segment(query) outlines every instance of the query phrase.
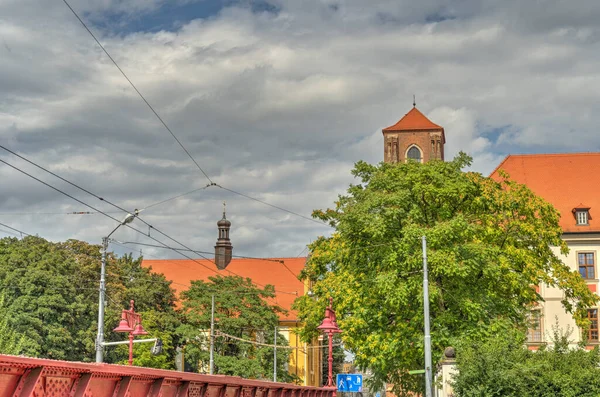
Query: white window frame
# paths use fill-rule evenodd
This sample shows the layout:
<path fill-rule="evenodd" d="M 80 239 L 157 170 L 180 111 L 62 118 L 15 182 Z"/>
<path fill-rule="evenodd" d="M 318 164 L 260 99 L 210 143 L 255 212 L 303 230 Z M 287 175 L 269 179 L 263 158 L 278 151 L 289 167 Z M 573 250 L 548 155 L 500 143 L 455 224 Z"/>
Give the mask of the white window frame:
<path fill-rule="evenodd" d="M 588 225 L 589 223 L 589 215 L 588 210 L 576 210 L 575 214 L 576 216 L 577 225 Z"/>

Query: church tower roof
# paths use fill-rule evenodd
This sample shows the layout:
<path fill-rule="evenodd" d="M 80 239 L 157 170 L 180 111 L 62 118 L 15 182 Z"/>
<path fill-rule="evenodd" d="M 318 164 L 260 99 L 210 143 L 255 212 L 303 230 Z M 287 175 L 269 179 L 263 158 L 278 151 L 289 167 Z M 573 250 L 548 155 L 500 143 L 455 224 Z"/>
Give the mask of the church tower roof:
<path fill-rule="evenodd" d="M 400 131 L 407 131 L 430 130 L 442 130 L 442 132 L 444 128 L 432 122 L 422 113 L 414 106 L 410 111 L 395 124 L 384 129 L 383 128 L 383 132 Z"/>

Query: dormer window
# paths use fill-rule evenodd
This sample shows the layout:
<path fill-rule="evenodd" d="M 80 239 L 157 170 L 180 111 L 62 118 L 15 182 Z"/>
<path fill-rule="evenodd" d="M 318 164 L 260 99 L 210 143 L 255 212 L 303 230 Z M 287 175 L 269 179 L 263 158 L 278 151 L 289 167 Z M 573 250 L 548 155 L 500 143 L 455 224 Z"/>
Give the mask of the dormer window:
<path fill-rule="evenodd" d="M 579 206 L 575 207 L 572 211 L 574 215 L 576 221 L 576 225 L 589 225 L 589 221 L 591 217 L 589 212 L 590 208 L 581 204 Z"/>
<path fill-rule="evenodd" d="M 586 210 L 577 210 L 576 213 L 577 224 L 580 225 L 587 225 L 588 223 L 588 211 Z"/>

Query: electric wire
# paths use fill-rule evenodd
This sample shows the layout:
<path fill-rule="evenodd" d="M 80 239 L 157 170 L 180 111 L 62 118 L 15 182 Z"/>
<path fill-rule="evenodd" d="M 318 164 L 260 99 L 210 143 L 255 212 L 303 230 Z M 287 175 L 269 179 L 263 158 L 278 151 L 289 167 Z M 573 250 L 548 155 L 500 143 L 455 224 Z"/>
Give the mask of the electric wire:
<path fill-rule="evenodd" d="M 122 222 L 117 219 L 98 209 L 57 188 L 5 161 L 0 158 L 0 162 L 18 171 L 54 190 L 70 198 L 117 222 L 122 224 Z M 192 261 L 199 264 L 207 269 L 219 274 L 217 271 L 192 258 L 173 247 L 169 247 L 168 249 L 172 250 Z M 159 240 L 128 224 L 123 225 L 161 244 L 166 247 L 168 247 L 166 244 Z M 158 232 L 166 236 L 166 235 L 150 225 L 138 217 L 137 218 Z M 194 251 L 169 236 L 169 238 L 193 252 Z M 69 182 L 71 184 L 83 190 L 96 197 L 99 197 L 94 194 Z M 207 258 L 203 254 L 198 255 L 202 257 L 214 264 L 214 262 Z M 100 199 L 110 204 L 110 202 L 101 198 Z M 59 178 L 64 180 L 64 178 L 58 176 Z"/>
<path fill-rule="evenodd" d="M 215 184 L 206 172 L 202 168 L 182 143 L 163 119 L 149 102 L 106 49 L 83 20 L 73 8 L 67 0 L 63 0 L 64 3 L 78 20 L 102 50 L 131 86 L 151 111 L 184 151 L 209 182 L 210 185 L 215 185 L 220 187 L 223 189 L 246 198 L 252 200 L 288 213 L 325 226 L 331 226 L 325 223 L 284 208 L 271 204 L 267 202 L 219 185 Z"/>
<path fill-rule="evenodd" d="M 287 209 L 271 204 L 267 202 L 250 196 L 245 194 L 223 186 L 216 184 L 216 186 L 222 189 L 232 193 L 246 198 L 252 200 L 279 210 L 296 216 L 304 219 L 318 224 L 324 226 L 330 227 L 330 225 L 318 220 L 309 217 Z"/>
<path fill-rule="evenodd" d="M 17 232 L 22 234 L 20 235 L 24 235 L 29 236 L 31 235 L 27 233 L 20 230 L 7 225 L 3 223 L 0 223 L 0 226 L 2 226 Z"/>
<path fill-rule="evenodd" d="M 92 37 L 98 45 L 108 57 L 123 76 L 152 112 L 165 128 L 171 135 L 194 163 L 197 167 L 211 184 L 214 182 L 211 179 L 177 137 L 162 118 L 130 79 L 106 49 L 100 42 L 82 19 L 66 0 L 63 0 L 64 3 Z"/>
<path fill-rule="evenodd" d="M 328 347 L 328 345 L 324 345 L 308 346 L 301 348 L 298 346 L 290 346 L 270 344 L 253 341 L 241 338 L 216 330 L 215 332 L 215 336 L 219 336 L 224 337 L 243 342 L 259 346 L 274 348 L 288 349 L 295 350 L 299 350 L 305 353 L 307 352 L 303 349 L 309 350 L 307 349 L 318 349 Z M 332 347 L 342 346 L 342 343 L 338 343 L 336 344 L 332 344 Z"/>
<path fill-rule="evenodd" d="M 201 188 L 195 189 L 179 195 L 154 203 L 145 207 L 141 210 L 140 211 L 148 209 L 159 205 L 179 198 L 208 188 L 212 186 L 216 186 L 216 184 L 212 183 L 210 183 L 205 186 Z"/>
<path fill-rule="evenodd" d="M 76 188 L 124 212 L 129 213 L 129 211 L 94 193 L 89 190 L 84 188 L 41 166 L 11 150 L 0 144 L 0 148 L 16 156 L 30 164 L 50 174 Z M 53 186 L 5 161 L 0 159 L 1 162 L 39 182 L 93 210 L 117 222 L 123 224 L 119 220 L 98 209 Z M 196 254 L 208 261 L 216 265 L 217 264 L 201 253 L 195 251 L 189 247 L 161 231 L 138 216 L 136 218 L 153 230 L 179 245 Z M 150 233 L 147 234 L 138 229 L 133 227 L 128 223 L 123 225 L 159 243 L 165 247 L 169 247 L 165 243 L 151 236 Z M 173 246 L 168 248 L 212 271 L 219 274 L 219 272 L 184 254 Z M 225 269 L 228 273 L 240 276 L 231 270 Z M 254 284 L 264 287 L 262 284 L 256 283 Z"/>
<path fill-rule="evenodd" d="M 0 148 L 14 155 L 32 165 L 50 174 L 76 188 L 124 212 L 129 213 L 129 211 L 94 193 L 74 183 L 51 171 L 24 157 L 0 144 Z M 85 203 L 77 198 L 62 191 L 24 171 L 0 159 L 1 162 L 51 188 L 75 200 L 89 208 L 110 218 L 122 224 L 122 222 L 102 211 Z M 140 217 L 136 216 L 141 222 L 147 225 L 150 229 L 155 231 L 170 240 L 216 265 L 216 263 L 205 256 L 201 253 L 194 250 L 163 232 L 147 222 Z M 124 225 L 144 235 L 166 247 L 169 247 L 164 243 L 156 239 L 151 236 L 135 228 L 128 224 Z M 191 260 L 195 260 L 190 257 L 182 253 L 173 247 L 168 248 Z M 240 276 L 231 270 L 225 269 L 228 273 Z M 211 269 L 197 261 L 195 262 L 208 269 Z M 212 269 L 215 273 L 220 274 L 216 270 Z M 255 284 L 264 287 L 262 284 L 257 283 Z M 205 188 L 212 186 L 209 183 Z"/>
<path fill-rule="evenodd" d="M 20 235 L 14 232 L 6 230 L 0 229 L 0 233 L 2 233 L 10 235 L 17 237 L 21 237 Z"/>
<path fill-rule="evenodd" d="M 293 272 L 287 265 L 284 259 L 262 258 L 245 256 L 237 255 L 232 255 L 232 257 L 242 259 L 252 259 L 256 260 L 274 262 L 282 264 L 285 269 L 293 276 L 297 278 L 298 275 Z M 151 247 L 164 249 L 167 247 L 150 244 L 136 242 L 120 242 L 123 244 L 131 244 Z M 213 252 L 201 251 L 191 251 L 194 252 L 198 252 L 210 254 Z M 112 239 L 110 240 L 114 242 L 116 240 Z"/>
<path fill-rule="evenodd" d="M 284 262 L 284 259 L 268 258 L 255 257 L 239 255 L 232 255 L 233 258 L 248 259 L 253 259 L 263 261 L 282 263 Z M 168 248 L 170 249 L 172 247 L 159 246 L 159 245 L 137 242 L 122 242 L 117 240 L 111 239 L 111 242 L 114 242 L 122 244 L 128 244 L 145 246 L 149 247 L 165 249 Z M 213 252 L 196 250 L 179 249 L 185 251 L 198 252 L 208 254 L 213 254 Z"/>

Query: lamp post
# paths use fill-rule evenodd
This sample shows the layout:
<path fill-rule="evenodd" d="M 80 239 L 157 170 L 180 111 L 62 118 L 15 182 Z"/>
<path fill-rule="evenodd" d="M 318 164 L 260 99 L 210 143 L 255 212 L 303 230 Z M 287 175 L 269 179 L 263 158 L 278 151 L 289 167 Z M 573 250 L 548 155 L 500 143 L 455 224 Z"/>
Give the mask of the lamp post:
<path fill-rule="evenodd" d="M 333 383 L 333 375 L 332 371 L 333 361 L 333 344 L 332 346 L 333 338 L 333 334 L 342 332 L 339 328 L 336 322 L 336 317 L 335 312 L 332 308 L 333 299 L 330 296 L 329 301 L 330 299 L 329 305 L 326 309 L 324 318 L 321 324 L 316 328 L 328 335 L 328 376 L 327 383 L 326 387 L 334 388 L 333 397 L 336 395 L 335 390 L 335 386 Z"/>
<path fill-rule="evenodd" d="M 134 300 L 130 300 L 130 310 L 123 309 L 120 322 L 118 326 L 112 331 L 117 332 L 124 332 L 129 333 L 129 357 L 128 364 L 131 366 L 133 363 L 133 350 L 134 336 L 145 335 L 149 334 L 147 333 L 142 326 L 142 321 L 141 314 L 135 312 L 134 307 Z"/>
<path fill-rule="evenodd" d="M 124 220 L 105 237 L 102 240 L 102 250 L 101 269 L 99 293 L 98 324 L 98 330 L 96 342 L 96 363 L 103 363 L 104 347 L 104 322 L 105 300 L 105 284 L 106 262 L 108 243 L 110 236 L 120 227 L 132 222 L 138 214 L 140 212 L 136 209 L 133 214 L 128 213 Z"/>

